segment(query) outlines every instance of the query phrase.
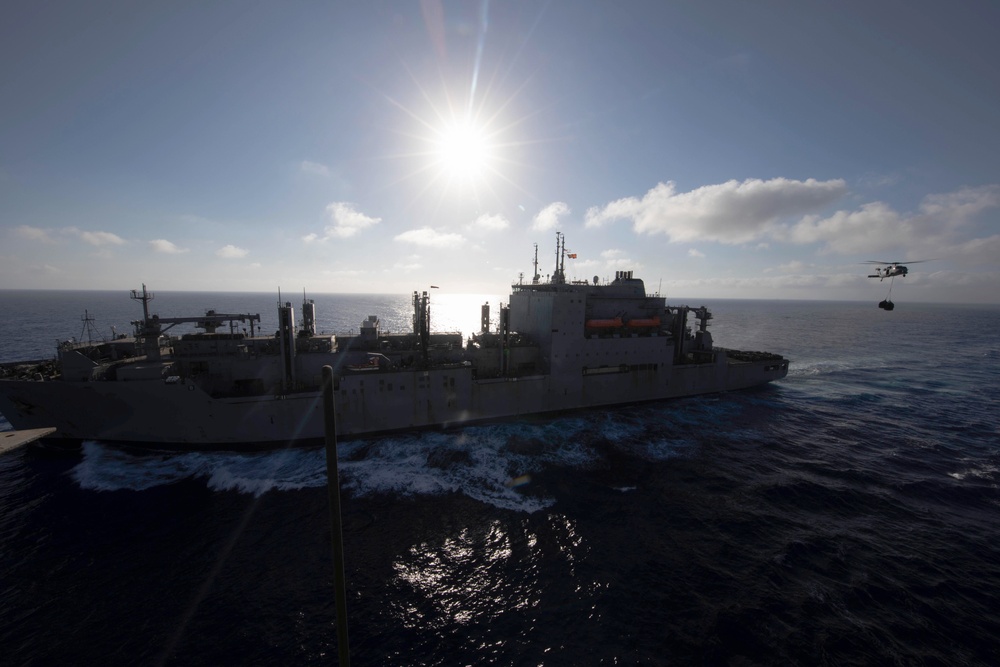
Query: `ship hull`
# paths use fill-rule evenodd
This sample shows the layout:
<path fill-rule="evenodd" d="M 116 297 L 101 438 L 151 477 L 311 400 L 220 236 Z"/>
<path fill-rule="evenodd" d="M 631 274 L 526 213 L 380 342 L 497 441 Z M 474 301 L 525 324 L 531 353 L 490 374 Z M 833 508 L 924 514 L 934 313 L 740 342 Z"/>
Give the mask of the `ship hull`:
<path fill-rule="evenodd" d="M 291 302 L 278 303 L 278 329 L 273 336 L 253 335 L 259 315 L 215 312 L 189 317 L 149 315 L 150 292 L 134 290 L 130 297 L 143 303 L 143 319 L 135 321 L 135 334 L 96 343 L 60 342 L 54 362 L 0 364 L 0 410 L 16 429 L 55 428 L 55 439 L 93 440 L 159 447 L 202 448 L 262 448 L 325 438 L 322 382 L 330 368 L 337 435 L 347 437 L 466 424 L 739 390 L 780 379 L 788 373 L 788 360 L 777 354 L 715 348 L 708 326 L 712 316 L 707 307 L 669 306 L 628 271 L 617 271 L 613 281 L 566 282 L 561 268 L 549 282 L 516 283 L 493 331 L 487 303 L 481 309 L 482 330 L 465 341 L 459 332 L 430 332 L 429 294 L 413 292 L 413 333 L 383 332 L 378 316 L 368 315 L 357 332 L 339 335 L 317 332 L 314 302 L 304 299 L 302 325 L 297 327 Z M 166 332 L 176 324 L 194 325 L 200 332 L 171 336 Z M 249 321 L 250 335 L 238 329 Z"/>
<path fill-rule="evenodd" d="M 660 367 L 656 369 L 601 369 L 571 377 L 539 375 L 510 378 L 476 379 L 469 365 L 440 369 L 361 373 L 339 377 L 334 394 L 338 435 L 347 437 L 464 424 L 721 392 L 747 388 L 782 378 L 787 374 L 787 361 L 732 362 L 722 356 L 715 362 Z M 156 380 L 67 382 L 61 381 L 7 380 L 0 383 L 0 410 L 16 429 L 56 427 L 55 439 L 94 440 L 152 446 L 255 448 L 320 439 L 325 435 L 321 391 L 256 396 L 212 397 L 193 382 Z"/>

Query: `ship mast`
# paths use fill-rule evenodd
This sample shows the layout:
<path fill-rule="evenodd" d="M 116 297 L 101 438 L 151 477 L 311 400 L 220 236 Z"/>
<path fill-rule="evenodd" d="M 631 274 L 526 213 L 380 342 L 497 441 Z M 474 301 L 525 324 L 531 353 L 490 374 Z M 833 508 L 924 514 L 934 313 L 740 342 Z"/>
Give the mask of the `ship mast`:
<path fill-rule="evenodd" d="M 564 235 L 560 232 L 556 231 L 557 238 L 556 253 L 556 266 L 552 282 L 556 284 L 561 284 L 565 283 L 564 267 L 565 245 Z"/>
<path fill-rule="evenodd" d="M 81 343 L 83 338 L 84 333 L 86 334 L 88 346 L 93 343 L 93 335 L 95 332 L 94 325 L 95 319 L 89 316 L 89 311 L 85 309 L 85 314 L 80 318 L 83 323 L 83 327 L 81 333 Z"/>
<path fill-rule="evenodd" d="M 137 290 L 131 290 L 131 299 L 142 301 L 143 306 L 144 319 L 143 317 L 144 324 L 149 321 L 148 302 L 154 298 L 154 294 L 147 291 L 145 284 L 142 284 L 142 291 L 141 296 Z"/>
<path fill-rule="evenodd" d="M 414 310 L 413 315 L 413 333 L 418 336 L 420 342 L 422 362 L 425 367 L 428 365 L 428 354 L 430 330 L 430 316 L 429 297 L 427 291 L 423 291 L 422 294 L 414 290 L 412 298 L 413 306 Z"/>

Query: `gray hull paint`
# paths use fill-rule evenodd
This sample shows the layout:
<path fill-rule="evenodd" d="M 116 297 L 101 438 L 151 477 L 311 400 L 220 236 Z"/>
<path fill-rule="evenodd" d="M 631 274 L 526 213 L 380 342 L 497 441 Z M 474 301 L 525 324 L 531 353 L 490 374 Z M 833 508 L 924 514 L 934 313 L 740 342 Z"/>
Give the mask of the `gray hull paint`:
<path fill-rule="evenodd" d="M 351 375 L 342 378 L 335 393 L 338 433 L 345 436 L 424 428 L 672 398 L 741 389 L 784 377 L 787 367 L 764 362 L 721 362 L 686 365 L 658 369 L 583 376 L 571 387 L 546 375 L 474 380 L 471 367 Z M 0 384 L 0 410 L 18 430 L 56 426 L 55 438 L 96 440 L 169 445 L 259 445 L 323 437 L 321 392 L 315 391 L 275 396 L 213 398 L 191 381 L 142 380 L 126 382 L 70 382 L 6 381 Z"/>

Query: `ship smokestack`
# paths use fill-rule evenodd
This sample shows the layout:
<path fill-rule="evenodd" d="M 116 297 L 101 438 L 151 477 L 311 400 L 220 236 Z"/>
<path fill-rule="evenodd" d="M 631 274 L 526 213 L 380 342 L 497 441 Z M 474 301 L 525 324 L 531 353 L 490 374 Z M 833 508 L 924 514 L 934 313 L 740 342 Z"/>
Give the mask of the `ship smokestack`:
<path fill-rule="evenodd" d="M 304 334 L 311 336 L 316 335 L 316 325 L 315 304 L 313 300 L 304 297 L 302 319 L 303 317 L 302 330 Z"/>
<path fill-rule="evenodd" d="M 295 385 L 295 324 L 294 311 L 290 302 L 286 302 L 284 306 L 279 306 L 279 330 L 278 335 L 280 343 L 280 349 L 284 370 L 283 387 L 286 391 Z"/>

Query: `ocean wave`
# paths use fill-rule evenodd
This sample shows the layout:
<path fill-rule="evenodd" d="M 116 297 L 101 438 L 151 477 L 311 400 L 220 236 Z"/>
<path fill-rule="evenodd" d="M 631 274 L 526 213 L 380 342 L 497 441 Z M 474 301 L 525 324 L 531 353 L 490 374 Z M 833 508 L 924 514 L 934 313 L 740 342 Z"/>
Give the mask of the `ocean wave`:
<path fill-rule="evenodd" d="M 789 366 L 788 377 L 807 376 L 824 376 L 847 372 L 860 371 L 881 371 L 889 366 L 884 358 L 860 357 L 847 356 L 831 359 L 793 359 Z"/>
<path fill-rule="evenodd" d="M 342 488 L 358 497 L 381 495 L 405 497 L 458 493 L 501 509 L 536 512 L 555 503 L 532 485 L 534 479 L 548 468 L 588 469 L 603 464 L 609 451 L 649 461 L 661 461 L 676 457 L 694 446 L 693 432 L 733 407 L 714 400 L 689 409 L 641 408 L 535 422 L 521 422 L 471 427 L 454 431 L 412 433 L 374 439 L 343 441 L 337 449 Z M 191 480 L 202 480 L 209 489 L 220 492 L 233 491 L 258 497 L 271 491 L 284 492 L 324 486 L 327 482 L 325 452 L 323 448 L 296 448 L 264 452 L 144 452 L 128 451 L 91 440 L 83 444 L 81 460 L 68 474 L 83 489 L 95 491 L 144 490 Z M 651 437 L 669 427 L 672 435 Z"/>
<path fill-rule="evenodd" d="M 315 450 L 295 449 L 272 452 L 247 454 L 214 452 L 164 452 L 134 453 L 93 441 L 84 441 L 81 461 L 68 473 L 82 489 L 98 491 L 115 491 L 124 490 L 141 491 L 190 479 L 205 479 L 208 487 L 214 490 L 231 490 L 258 495 L 272 489 L 289 490 L 325 484 L 325 468 L 322 453 Z"/>
<path fill-rule="evenodd" d="M 958 481 L 973 480 L 982 480 L 990 483 L 991 487 L 997 488 L 997 480 L 1000 479 L 1000 465 L 992 463 L 979 463 L 958 471 L 948 473 L 949 476 Z"/>

